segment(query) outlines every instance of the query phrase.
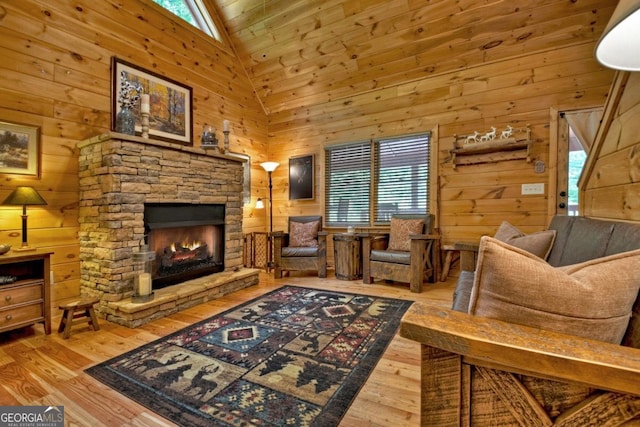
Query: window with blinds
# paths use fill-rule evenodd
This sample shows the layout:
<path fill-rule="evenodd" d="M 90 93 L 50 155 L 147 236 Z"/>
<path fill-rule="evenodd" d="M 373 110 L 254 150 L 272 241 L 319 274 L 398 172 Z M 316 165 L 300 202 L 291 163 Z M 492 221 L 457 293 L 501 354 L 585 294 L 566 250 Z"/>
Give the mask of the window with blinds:
<path fill-rule="evenodd" d="M 365 226 L 388 223 L 393 213 L 407 213 L 426 214 L 429 209 L 429 163 L 430 133 L 326 147 L 325 199 L 326 203 L 325 221 L 327 226 Z"/>

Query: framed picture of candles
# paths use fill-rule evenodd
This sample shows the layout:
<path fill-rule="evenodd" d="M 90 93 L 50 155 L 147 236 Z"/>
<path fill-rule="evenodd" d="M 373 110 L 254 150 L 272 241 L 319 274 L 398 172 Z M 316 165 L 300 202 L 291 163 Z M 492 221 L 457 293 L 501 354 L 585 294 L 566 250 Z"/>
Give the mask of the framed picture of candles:
<path fill-rule="evenodd" d="M 116 57 L 112 57 L 111 69 L 112 73 L 112 90 L 111 129 L 116 131 L 116 118 L 122 107 L 131 106 L 135 120 L 135 135 L 142 135 L 141 108 L 149 111 L 149 137 L 179 143 L 186 146 L 193 146 L 192 113 L 192 88 L 155 72 L 147 70 Z M 145 100 L 144 106 L 140 100 Z M 149 97 L 142 97 L 143 93 Z"/>

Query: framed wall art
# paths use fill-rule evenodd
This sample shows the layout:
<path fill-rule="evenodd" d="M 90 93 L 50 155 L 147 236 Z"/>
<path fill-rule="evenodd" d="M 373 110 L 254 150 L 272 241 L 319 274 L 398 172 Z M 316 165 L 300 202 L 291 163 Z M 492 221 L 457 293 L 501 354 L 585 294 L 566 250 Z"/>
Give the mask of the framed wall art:
<path fill-rule="evenodd" d="M 314 200 L 314 156 L 312 153 L 311 155 L 307 155 L 289 158 L 289 200 Z"/>
<path fill-rule="evenodd" d="M 124 81 L 141 86 L 143 94 L 149 94 L 149 137 L 179 143 L 189 147 L 193 144 L 192 115 L 192 89 L 188 86 L 153 72 L 144 69 L 113 56 L 111 65 L 112 71 L 112 100 L 111 129 L 116 130 L 116 117 L 121 107 L 118 101 L 120 88 Z M 135 131 L 138 136 L 142 133 L 140 109 L 140 102 L 134 104 L 135 124 Z"/>
<path fill-rule="evenodd" d="M 39 127 L 21 124 L 5 122 L 0 122 L 0 173 L 5 174 L 14 174 L 39 177 L 40 171 L 40 134 Z"/>

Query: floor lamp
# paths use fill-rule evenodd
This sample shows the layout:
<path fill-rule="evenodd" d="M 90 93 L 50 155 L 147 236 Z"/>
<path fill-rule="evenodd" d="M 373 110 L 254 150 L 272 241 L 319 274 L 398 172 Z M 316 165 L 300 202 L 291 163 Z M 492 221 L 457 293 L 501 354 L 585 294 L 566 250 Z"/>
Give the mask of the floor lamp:
<path fill-rule="evenodd" d="M 269 220 L 270 224 L 269 231 L 269 243 L 268 266 L 269 270 L 273 265 L 272 255 L 273 253 L 273 241 L 272 237 L 273 229 L 273 214 L 272 191 L 272 174 L 279 165 L 279 163 L 275 162 L 264 162 L 260 164 L 263 169 L 268 172 L 269 190 Z"/>
<path fill-rule="evenodd" d="M 27 238 L 27 220 L 26 205 L 46 205 L 47 203 L 33 187 L 26 186 L 22 186 L 16 188 L 4 201 L 1 205 L 22 205 L 23 209 L 22 218 L 22 246 L 13 250 L 16 251 L 28 251 L 35 250 L 35 248 L 29 246 Z"/>

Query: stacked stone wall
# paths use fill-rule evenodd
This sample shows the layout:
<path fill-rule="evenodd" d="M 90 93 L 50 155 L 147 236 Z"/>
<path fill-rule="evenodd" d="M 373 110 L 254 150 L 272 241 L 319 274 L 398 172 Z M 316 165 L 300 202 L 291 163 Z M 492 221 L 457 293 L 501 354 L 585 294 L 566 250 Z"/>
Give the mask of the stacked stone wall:
<path fill-rule="evenodd" d="M 132 254 L 139 249 L 144 240 L 144 204 L 152 203 L 225 204 L 225 244 L 224 263 L 225 271 L 237 271 L 243 265 L 242 242 L 243 163 L 236 158 L 176 144 L 112 133 L 92 138 L 79 144 L 80 205 L 79 210 L 80 226 L 81 294 L 100 297 L 103 313 L 107 311 L 105 305 L 110 302 L 118 302 L 130 297 L 133 290 L 133 269 Z"/>

